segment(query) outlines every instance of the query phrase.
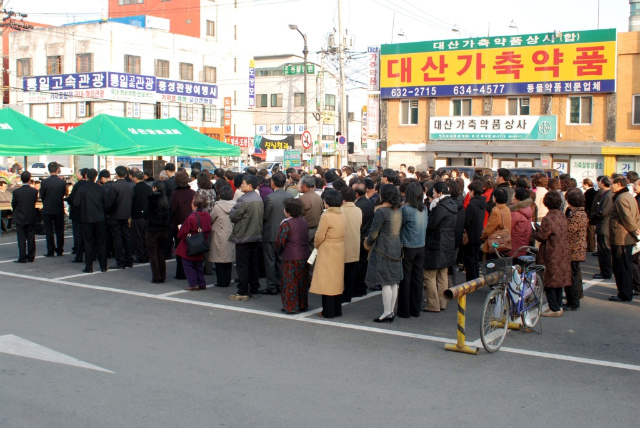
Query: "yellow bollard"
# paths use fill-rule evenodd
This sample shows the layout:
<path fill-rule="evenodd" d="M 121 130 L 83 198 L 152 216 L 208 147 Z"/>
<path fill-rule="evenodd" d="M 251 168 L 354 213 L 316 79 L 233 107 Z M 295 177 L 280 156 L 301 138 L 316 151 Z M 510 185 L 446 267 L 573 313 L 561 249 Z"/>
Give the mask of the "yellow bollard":
<path fill-rule="evenodd" d="M 465 342 L 465 324 L 466 302 L 466 295 L 462 295 L 458 297 L 458 309 L 457 344 L 445 344 L 445 350 L 453 351 L 471 354 L 478 354 L 478 347 L 473 347 L 467 346 Z"/>

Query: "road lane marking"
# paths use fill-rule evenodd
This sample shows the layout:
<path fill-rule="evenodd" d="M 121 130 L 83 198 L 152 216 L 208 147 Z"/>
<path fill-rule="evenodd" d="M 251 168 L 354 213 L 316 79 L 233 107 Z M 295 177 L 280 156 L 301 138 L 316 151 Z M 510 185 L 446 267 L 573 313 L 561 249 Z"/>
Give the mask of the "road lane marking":
<path fill-rule="evenodd" d="M 85 362 L 45 347 L 11 334 L 0 336 L 0 353 L 23 357 L 83 368 L 114 374 L 114 372 Z"/>
<path fill-rule="evenodd" d="M 0 271 L 0 275 L 42 282 L 47 282 L 92 290 L 104 291 L 133 296 L 148 298 L 162 301 L 180 303 L 195 306 L 227 310 L 236 312 L 281 319 L 285 319 L 352 330 L 427 341 L 441 343 L 456 343 L 454 339 L 367 326 L 342 323 L 317 317 L 298 317 L 285 314 L 253 309 L 185 299 L 173 297 L 119 289 L 108 287 L 91 285 L 56 279 L 41 278 L 22 274 Z M 640 372 L 640 365 L 634 365 L 572 356 L 505 347 L 499 349 L 505 352 L 523 355 L 598 366 L 623 369 Z M 474 342 L 466 342 L 467 345 L 473 346 Z"/>

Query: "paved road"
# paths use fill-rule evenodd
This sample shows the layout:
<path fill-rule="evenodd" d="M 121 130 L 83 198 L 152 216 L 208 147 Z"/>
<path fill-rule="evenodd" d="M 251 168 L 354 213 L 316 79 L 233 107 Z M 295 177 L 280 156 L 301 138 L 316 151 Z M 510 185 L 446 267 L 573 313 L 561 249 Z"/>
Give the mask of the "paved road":
<path fill-rule="evenodd" d="M 182 291 L 186 283 L 173 280 L 161 285 L 150 284 L 150 267 L 143 265 L 121 271 L 83 275 L 68 254 L 60 258 L 38 258 L 34 264 L 11 264 L 16 255 L 14 234 L 0 236 L 0 427 L 200 427 L 205 426 L 324 427 L 447 426 L 469 424 L 482 427 L 539 426 L 636 426 L 640 413 L 637 396 L 640 377 L 640 300 L 624 304 L 606 301 L 616 288 L 611 281 L 590 281 L 580 310 L 557 319 L 542 319 L 542 334 L 510 332 L 500 353 L 488 354 L 483 349 L 475 356 L 444 351 L 443 343 L 455 341 L 456 321 L 455 304 L 440 314 L 424 313 L 418 318 L 380 325 L 370 321 L 381 312 L 381 297 L 376 293 L 344 307 L 344 316 L 336 321 L 320 319 L 312 311 L 293 317 L 280 313 L 279 296 L 264 296 L 248 302 L 232 302 L 225 297 L 235 290 L 216 289 L 190 293 Z M 481 290 L 468 297 L 467 341 L 477 341 L 480 306 L 487 291 Z M 584 271 L 586 280 L 595 272 L 595 258 L 589 255 Z M 311 308 L 319 308 L 319 299 L 312 295 Z M 39 255 L 45 244 L 39 240 Z"/>

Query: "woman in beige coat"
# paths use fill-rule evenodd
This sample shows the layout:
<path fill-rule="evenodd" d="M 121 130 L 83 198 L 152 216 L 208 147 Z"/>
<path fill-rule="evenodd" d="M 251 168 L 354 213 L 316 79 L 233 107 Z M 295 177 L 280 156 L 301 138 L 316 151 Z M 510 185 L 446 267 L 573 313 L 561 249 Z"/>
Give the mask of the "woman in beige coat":
<path fill-rule="evenodd" d="M 214 286 L 223 287 L 227 287 L 230 285 L 233 261 L 235 261 L 235 245 L 228 240 L 233 230 L 233 226 L 230 220 L 230 212 L 236 203 L 233 200 L 234 193 L 230 186 L 226 186 L 219 189 L 220 200 L 215 205 L 211 214 L 212 224 L 212 228 L 210 236 L 210 242 L 209 261 L 215 263 L 216 267 L 217 282 Z"/>
<path fill-rule="evenodd" d="M 340 208 L 343 200 L 341 195 L 337 190 L 329 189 L 324 192 L 324 203 L 326 210 L 321 216 L 314 242 L 314 247 L 318 250 L 310 289 L 311 293 L 322 295 L 322 304 L 323 310 L 318 315 L 325 318 L 332 318 L 342 315 L 341 305 L 344 288 L 344 265 L 345 255 L 344 242 L 346 231 L 346 219 Z"/>

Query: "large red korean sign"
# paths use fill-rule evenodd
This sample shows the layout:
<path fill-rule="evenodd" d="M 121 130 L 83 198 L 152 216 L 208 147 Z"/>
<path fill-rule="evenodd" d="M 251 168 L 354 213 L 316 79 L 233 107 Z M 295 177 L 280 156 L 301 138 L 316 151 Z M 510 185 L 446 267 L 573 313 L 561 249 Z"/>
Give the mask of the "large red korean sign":
<path fill-rule="evenodd" d="M 381 98 L 436 97 L 531 94 L 615 92 L 616 58 L 616 29 L 561 33 L 554 33 L 452 40 L 382 45 L 380 68 Z"/>

